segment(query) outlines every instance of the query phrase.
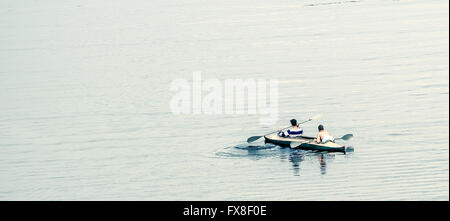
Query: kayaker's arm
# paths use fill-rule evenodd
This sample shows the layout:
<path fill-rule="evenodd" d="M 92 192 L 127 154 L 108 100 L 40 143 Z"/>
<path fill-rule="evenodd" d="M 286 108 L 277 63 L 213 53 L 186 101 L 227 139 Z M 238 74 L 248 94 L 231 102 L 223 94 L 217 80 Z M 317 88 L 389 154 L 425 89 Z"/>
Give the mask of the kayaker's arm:
<path fill-rule="evenodd" d="M 289 130 L 288 130 L 284 132 L 281 130 L 280 129 L 278 135 L 282 137 L 286 137 L 289 136 Z"/>
<path fill-rule="evenodd" d="M 318 134 L 315 140 L 317 143 L 321 143 L 321 139 L 320 134 Z"/>

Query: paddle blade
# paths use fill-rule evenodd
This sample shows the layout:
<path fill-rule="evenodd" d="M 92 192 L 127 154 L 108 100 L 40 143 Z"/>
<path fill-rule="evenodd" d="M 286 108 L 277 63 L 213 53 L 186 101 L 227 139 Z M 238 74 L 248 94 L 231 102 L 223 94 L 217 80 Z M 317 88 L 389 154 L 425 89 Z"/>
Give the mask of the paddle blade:
<path fill-rule="evenodd" d="M 247 139 L 248 144 L 249 143 L 253 142 L 261 138 L 263 136 L 253 136 Z"/>
<path fill-rule="evenodd" d="M 352 138 L 353 138 L 353 134 L 347 134 L 343 136 L 339 139 L 345 140 L 348 140 Z"/>
<path fill-rule="evenodd" d="M 349 146 L 345 148 L 345 152 L 354 152 L 354 148 L 351 146 Z"/>

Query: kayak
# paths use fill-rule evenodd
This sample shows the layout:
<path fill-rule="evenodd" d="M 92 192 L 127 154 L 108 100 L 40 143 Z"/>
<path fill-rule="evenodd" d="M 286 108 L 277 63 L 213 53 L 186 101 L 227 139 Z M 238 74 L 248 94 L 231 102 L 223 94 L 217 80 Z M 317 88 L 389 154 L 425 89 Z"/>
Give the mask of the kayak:
<path fill-rule="evenodd" d="M 276 133 L 264 136 L 265 140 L 266 143 L 270 143 L 285 147 L 288 147 L 296 149 L 311 150 L 323 151 L 334 152 L 345 152 L 346 146 L 337 144 L 331 141 L 323 144 L 322 143 L 318 143 L 314 141 L 315 137 L 302 136 L 293 138 L 285 137 L 281 137 Z M 292 143 L 295 142 L 293 147 L 291 147 L 291 143 Z"/>

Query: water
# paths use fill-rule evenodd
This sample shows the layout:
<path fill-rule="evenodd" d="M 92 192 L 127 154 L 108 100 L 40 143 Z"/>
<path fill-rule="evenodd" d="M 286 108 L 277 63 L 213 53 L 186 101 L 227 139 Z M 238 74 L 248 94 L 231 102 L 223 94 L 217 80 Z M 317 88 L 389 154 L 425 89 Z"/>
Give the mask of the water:
<path fill-rule="evenodd" d="M 405 1 L 370 0 L 362 1 L 239 0 L 217 1 L 86 1 L 31 1 L 23 2 L 7 0 L 0 2 L 0 200 L 449 200 L 449 62 L 449 38 L 448 2 L 419 0 Z M 275 78 L 280 81 L 279 120 L 275 126 L 260 126 L 258 115 L 172 115 L 168 104 L 172 95 L 169 89 L 170 82 L 178 78 L 191 79 L 193 71 L 202 71 L 203 78 L 233 79 L 240 78 L 264 79 Z M 352 153 L 317 153 L 281 148 L 258 141 L 250 145 L 245 143 L 247 137 L 264 134 L 286 125 L 292 117 L 303 120 L 319 113 L 323 115 L 320 120 L 303 125 L 306 135 L 315 135 L 317 124 L 322 123 L 336 137 L 352 132 L 356 138 L 344 143 L 355 148 Z"/>

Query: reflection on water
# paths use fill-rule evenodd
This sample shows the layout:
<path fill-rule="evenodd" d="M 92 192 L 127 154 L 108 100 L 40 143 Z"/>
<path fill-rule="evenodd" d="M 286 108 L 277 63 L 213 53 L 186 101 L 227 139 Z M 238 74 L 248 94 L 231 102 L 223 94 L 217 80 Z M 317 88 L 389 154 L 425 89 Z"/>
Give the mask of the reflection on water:
<path fill-rule="evenodd" d="M 326 165 L 327 167 L 326 161 L 326 157 L 324 157 L 324 154 L 318 154 L 319 161 L 321 174 L 323 175 L 326 174 Z"/>
<path fill-rule="evenodd" d="M 295 177 L 300 175 L 300 165 L 301 163 L 304 159 L 304 154 L 303 152 L 295 151 L 289 155 L 289 160 L 292 164 L 293 169 Z"/>
<path fill-rule="evenodd" d="M 223 158 L 246 158 L 254 160 L 258 160 L 266 158 L 278 158 L 283 161 L 288 160 L 291 164 L 294 176 L 301 176 L 302 165 L 303 162 L 311 162 L 319 166 L 321 175 L 325 175 L 327 172 L 327 163 L 335 159 L 336 155 L 344 155 L 348 156 L 348 154 L 340 153 L 319 152 L 315 151 L 286 148 L 271 144 L 259 145 L 254 145 L 243 144 L 232 147 L 226 148 L 221 152 L 216 152 L 216 156 Z"/>
<path fill-rule="evenodd" d="M 335 158 L 335 153 L 318 152 L 312 151 L 305 151 L 302 150 L 298 151 L 293 151 L 293 152 L 289 154 L 289 162 L 291 162 L 295 177 L 296 176 L 300 176 L 301 165 L 301 161 L 302 162 L 306 160 L 313 161 L 318 161 L 320 169 L 320 173 L 323 175 L 327 174 L 326 173 L 327 165 L 327 161 Z"/>

